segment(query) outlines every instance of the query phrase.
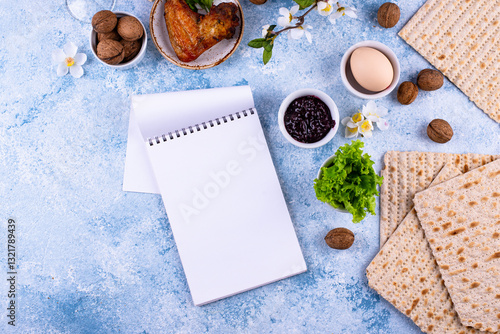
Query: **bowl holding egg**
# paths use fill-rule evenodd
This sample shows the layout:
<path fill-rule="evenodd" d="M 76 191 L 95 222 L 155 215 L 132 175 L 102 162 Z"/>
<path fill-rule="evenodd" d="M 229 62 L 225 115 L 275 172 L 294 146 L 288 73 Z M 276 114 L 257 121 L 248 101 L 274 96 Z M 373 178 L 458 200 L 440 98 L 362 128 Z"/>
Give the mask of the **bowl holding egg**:
<path fill-rule="evenodd" d="M 400 64 L 394 52 L 388 46 L 376 41 L 363 41 L 352 46 L 346 51 L 342 59 L 340 70 L 343 84 L 349 92 L 358 97 L 365 99 L 377 99 L 385 96 L 395 89 L 398 83 L 400 75 Z"/>

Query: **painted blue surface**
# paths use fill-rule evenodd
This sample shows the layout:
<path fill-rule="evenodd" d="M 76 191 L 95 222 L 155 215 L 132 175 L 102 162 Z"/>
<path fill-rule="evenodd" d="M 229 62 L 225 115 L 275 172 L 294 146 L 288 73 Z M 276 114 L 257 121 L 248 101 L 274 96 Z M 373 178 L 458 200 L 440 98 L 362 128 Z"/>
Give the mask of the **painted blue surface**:
<path fill-rule="evenodd" d="M 145 58 L 138 67 L 125 71 L 116 71 L 103 66 L 92 56 L 88 42 L 90 26 L 74 20 L 67 12 L 63 1 L 0 1 L 0 222 L 0 246 L 7 242 L 7 217 L 17 217 L 18 291 L 18 316 L 16 329 L 6 325 L 6 247 L 1 246 L 0 299 L 0 331 L 26 333 L 419 333 L 419 328 L 368 287 L 364 270 L 379 249 L 379 216 L 370 216 L 357 225 L 351 223 L 348 215 L 338 213 L 315 199 L 312 182 L 321 163 L 348 140 L 343 137 L 343 127 L 329 145 L 313 150 L 300 149 L 289 144 L 279 132 L 277 118 L 280 102 L 293 90 L 309 87 L 320 89 L 330 95 L 338 105 L 341 118 L 352 114 L 366 102 L 348 94 L 342 85 L 338 68 L 342 54 L 351 44 L 371 38 L 391 46 L 399 58 L 402 68 L 401 81 L 415 80 L 418 71 L 430 65 L 397 36 L 397 32 L 425 1 L 397 1 L 401 9 L 401 20 L 394 29 L 381 29 L 376 22 L 376 11 L 384 1 L 350 1 L 359 11 L 359 19 L 343 18 L 334 26 L 314 12 L 305 21 L 313 26 L 313 43 L 288 41 L 284 35 L 278 39 L 271 62 L 266 67 L 261 64 L 261 51 L 246 47 L 249 40 L 260 37 L 261 25 L 277 22 L 279 6 L 292 7 L 292 1 L 273 1 L 259 7 L 243 0 L 246 26 L 242 44 L 228 61 L 212 69 L 192 71 L 176 67 L 160 56 L 150 38 Z M 251 85 L 269 145 L 309 270 L 303 274 L 202 307 L 193 306 L 161 198 L 157 195 L 126 193 L 121 190 L 127 139 L 129 95 L 237 85 Z M 400 106 L 394 93 L 378 101 L 390 109 L 388 117 L 391 127 L 386 133 L 376 130 L 372 139 L 367 139 L 365 150 L 376 160 L 376 170 L 380 171 L 383 154 L 388 150 L 414 150 L 452 152 L 500 153 L 499 126 L 478 109 L 448 80 L 442 89 L 434 92 L 422 92 L 411 106 Z M 50 58 L 51 51 L 62 46 L 72 40 L 88 57 L 83 78 L 57 77 Z M 348 251 L 336 251 L 328 248 L 322 239 L 330 229 L 341 226 L 352 229 L 357 239 Z M 432 143 L 425 134 L 427 123 L 435 118 L 448 119 L 455 132 L 452 141 L 444 145 Z M 135 13 L 148 28 L 151 4 L 145 0 L 118 0 L 115 9 Z"/>

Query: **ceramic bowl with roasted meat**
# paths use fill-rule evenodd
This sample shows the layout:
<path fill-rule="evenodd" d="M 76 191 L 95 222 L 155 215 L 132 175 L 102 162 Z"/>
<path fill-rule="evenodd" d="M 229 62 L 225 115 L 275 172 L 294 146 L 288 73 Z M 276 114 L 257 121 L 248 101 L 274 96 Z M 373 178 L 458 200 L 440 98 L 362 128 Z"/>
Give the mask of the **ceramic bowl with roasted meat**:
<path fill-rule="evenodd" d="M 213 67 L 225 61 L 235 52 L 243 37 L 244 23 L 243 11 L 238 0 L 215 0 L 214 4 L 209 13 L 196 13 L 190 10 L 184 0 L 156 0 L 153 5 L 150 17 L 150 30 L 152 38 L 159 52 L 169 61 L 178 66 L 189 69 L 205 69 Z"/>

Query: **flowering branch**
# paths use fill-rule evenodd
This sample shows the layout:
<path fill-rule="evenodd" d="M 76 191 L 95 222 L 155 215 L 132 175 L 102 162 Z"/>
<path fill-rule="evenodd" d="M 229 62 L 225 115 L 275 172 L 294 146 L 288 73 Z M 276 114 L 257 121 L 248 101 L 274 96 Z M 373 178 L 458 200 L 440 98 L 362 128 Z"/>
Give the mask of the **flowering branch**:
<path fill-rule="evenodd" d="M 275 32 L 272 31 L 271 33 L 277 36 L 281 33 L 285 31 L 297 28 L 303 25 L 305 16 L 309 14 L 313 9 L 317 7 L 317 5 L 316 3 L 308 9 L 303 15 L 297 17 L 293 17 L 292 15 L 292 18 L 297 20 L 296 24 L 293 26 L 289 26 L 279 31 Z"/>
<path fill-rule="evenodd" d="M 274 32 L 276 25 L 267 25 L 263 26 L 262 34 L 262 38 L 258 38 L 253 40 L 248 43 L 249 46 L 255 48 L 264 48 L 263 55 L 263 63 L 267 64 L 272 56 L 272 51 L 276 37 L 287 30 L 289 39 L 300 39 L 304 34 L 310 44 L 312 41 L 311 33 L 306 29 L 312 29 L 312 26 L 304 24 L 305 18 L 310 12 L 316 9 L 320 15 L 328 17 L 329 21 L 333 24 L 338 17 L 346 15 L 357 19 L 355 8 L 345 6 L 338 3 L 334 4 L 333 0 L 294 0 L 298 5 L 293 6 L 290 10 L 284 8 L 280 8 L 279 12 L 282 16 L 278 18 L 278 23 L 283 29 Z M 305 13 L 299 16 L 294 16 L 298 11 L 309 8 Z M 334 11 L 334 6 L 337 9 Z"/>

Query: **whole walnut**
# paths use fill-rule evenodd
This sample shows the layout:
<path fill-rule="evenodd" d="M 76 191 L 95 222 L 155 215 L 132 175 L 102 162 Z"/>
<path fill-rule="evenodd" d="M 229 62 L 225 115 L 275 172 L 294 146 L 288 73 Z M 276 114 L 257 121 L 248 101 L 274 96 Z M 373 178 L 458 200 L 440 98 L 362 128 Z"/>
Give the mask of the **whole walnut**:
<path fill-rule="evenodd" d="M 415 100 L 418 95 L 418 88 L 414 83 L 409 81 L 404 81 L 399 87 L 397 93 L 397 98 L 400 103 L 404 105 L 408 105 L 415 101 Z"/>
<path fill-rule="evenodd" d="M 122 39 L 120 35 L 118 34 L 116 30 L 112 30 L 111 32 L 105 33 L 99 33 L 97 34 L 97 38 L 98 42 L 99 42 L 106 39 L 110 39 L 114 40 L 119 41 Z"/>
<path fill-rule="evenodd" d="M 453 136 L 453 131 L 450 125 L 447 121 L 440 119 L 435 119 L 430 122 L 427 128 L 427 134 L 429 138 L 435 142 L 440 143 L 445 143 L 449 141 Z"/>
<path fill-rule="evenodd" d="M 125 16 L 118 19 L 117 29 L 118 33 L 124 40 L 131 41 L 137 40 L 143 36 L 144 32 L 142 25 L 139 20 L 134 17 L 130 16 Z"/>
<path fill-rule="evenodd" d="M 377 19 L 380 25 L 385 28 L 391 28 L 395 26 L 398 22 L 400 18 L 400 10 L 398 6 L 394 3 L 386 2 L 379 8 L 377 15 Z"/>
<path fill-rule="evenodd" d="M 417 83 L 420 89 L 427 91 L 433 91 L 438 89 L 442 87 L 444 79 L 442 73 L 436 70 L 428 69 L 423 69 L 418 75 L 417 79 Z"/>
<path fill-rule="evenodd" d="M 118 19 L 114 13 L 108 10 L 103 10 L 98 12 L 93 16 L 92 21 L 92 26 L 94 30 L 98 33 L 106 33 L 110 32 L 116 27 Z"/>
<path fill-rule="evenodd" d="M 131 60 L 138 54 L 140 50 L 142 45 L 142 41 L 140 40 L 130 41 L 122 40 L 119 42 L 123 45 L 124 51 L 124 57 L 123 62 L 127 62 Z"/>
<path fill-rule="evenodd" d="M 347 249 L 351 247 L 354 241 L 354 233 L 348 229 L 344 228 L 336 228 L 330 231 L 329 231 L 325 238 L 325 241 L 329 247 L 336 249 Z"/>
<path fill-rule="evenodd" d="M 112 65 L 116 65 L 120 63 L 124 58 L 125 52 L 124 54 L 124 49 L 121 43 L 117 41 L 111 39 L 107 39 L 102 41 L 98 43 L 97 48 L 97 56 L 103 61 L 108 64 Z"/>

